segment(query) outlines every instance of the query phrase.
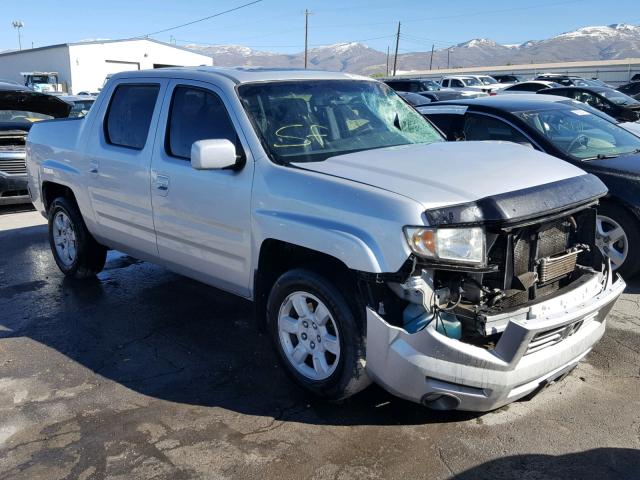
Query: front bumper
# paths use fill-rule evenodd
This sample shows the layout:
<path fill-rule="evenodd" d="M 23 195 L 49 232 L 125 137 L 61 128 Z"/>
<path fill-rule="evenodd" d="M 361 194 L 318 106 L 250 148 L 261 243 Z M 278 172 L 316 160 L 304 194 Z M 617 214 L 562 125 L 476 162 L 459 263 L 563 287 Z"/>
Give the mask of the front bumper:
<path fill-rule="evenodd" d="M 494 350 L 488 350 L 446 337 L 435 330 L 433 321 L 425 329 L 413 334 L 389 324 L 371 309 L 367 309 L 367 373 L 382 387 L 399 397 L 438 409 L 454 409 L 472 411 L 490 411 L 530 394 L 544 385 L 562 376 L 577 364 L 592 348 L 604 334 L 607 314 L 626 286 L 621 278 L 612 280 L 610 274 L 604 286 L 600 277 L 596 277 L 569 292 L 532 306 L 526 319 L 511 319 Z"/>
<path fill-rule="evenodd" d="M 32 202 L 28 193 L 28 180 L 27 175 L 7 175 L 0 171 L 0 206 L 7 205 L 28 203 Z"/>

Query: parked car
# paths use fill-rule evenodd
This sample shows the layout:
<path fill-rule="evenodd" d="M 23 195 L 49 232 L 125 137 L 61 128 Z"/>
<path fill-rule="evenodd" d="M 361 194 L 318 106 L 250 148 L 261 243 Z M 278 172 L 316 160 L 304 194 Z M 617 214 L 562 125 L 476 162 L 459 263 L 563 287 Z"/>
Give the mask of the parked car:
<path fill-rule="evenodd" d="M 323 397 L 337 399 L 351 396 L 373 380 L 397 395 L 436 409 L 490 410 L 520 398 L 567 374 L 604 334 L 606 315 L 624 288 L 596 247 L 594 205 L 607 191 L 601 180 L 551 156 L 512 144 L 447 143 L 433 126 L 382 82 L 350 74 L 266 69 L 220 69 L 200 67 L 128 72 L 114 75 L 84 121 L 47 122 L 34 126 L 28 138 L 30 192 L 36 207 L 48 217 L 51 249 L 60 270 L 69 277 L 87 278 L 104 268 L 106 248 L 116 248 L 254 301 L 285 370 L 302 386 Z"/>
<path fill-rule="evenodd" d="M 538 92 L 538 91 L 550 88 L 560 87 L 563 86 L 555 82 L 545 81 L 527 81 L 512 85 L 498 92 L 498 94 L 529 94 Z"/>
<path fill-rule="evenodd" d="M 631 77 L 631 81 L 640 81 L 640 73 L 638 74 L 634 74 L 632 78 Z"/>
<path fill-rule="evenodd" d="M 89 95 L 82 95 L 65 95 L 58 97 L 66 102 L 71 104 L 72 106 L 69 117 L 84 117 L 88 112 L 95 101 L 96 97 Z"/>
<path fill-rule="evenodd" d="M 547 95 L 557 95 L 573 99 L 587 104 L 599 110 L 620 121 L 637 121 L 640 117 L 640 102 L 616 90 L 604 87 L 562 87 L 549 89 L 538 92 Z"/>
<path fill-rule="evenodd" d="M 448 140 L 495 140 L 515 142 L 560 158 L 598 176 L 609 187 L 609 196 L 600 203 L 598 221 L 598 244 L 610 258 L 614 269 L 626 277 L 635 275 L 640 269 L 640 138 L 630 133 L 602 114 L 592 112 L 573 101 L 540 95 L 503 96 L 474 101 L 452 101 L 440 104 L 438 108 L 427 106 L 418 109 L 447 135 Z"/>
<path fill-rule="evenodd" d="M 640 100 L 640 81 L 632 81 L 632 82 L 619 86 L 617 90 L 624 94 L 628 95 L 636 100 Z"/>
<path fill-rule="evenodd" d="M 462 91 L 477 91 L 489 94 L 495 90 L 495 87 L 482 83 L 479 79 L 469 75 L 458 75 L 454 76 L 446 76 L 441 79 L 441 86 L 444 88 L 449 88 Z"/>
<path fill-rule="evenodd" d="M 444 100 L 462 98 L 473 98 L 488 95 L 479 91 L 462 91 L 449 88 L 443 88 L 437 83 L 432 80 L 422 79 L 401 79 L 395 78 L 382 81 L 398 92 L 406 92 L 415 93 L 427 98 L 433 102 Z"/>
<path fill-rule="evenodd" d="M 519 83 L 524 81 L 522 77 L 518 75 L 510 74 L 495 74 L 491 75 L 497 82 L 502 83 L 510 84 Z"/>
<path fill-rule="evenodd" d="M 581 86 L 585 87 L 594 86 L 594 84 L 589 82 L 587 79 L 578 76 L 574 76 L 563 74 L 559 74 L 545 73 L 547 74 L 542 74 L 535 77 L 534 80 L 539 81 L 549 81 L 553 82 L 558 83 L 564 86 Z"/>
<path fill-rule="evenodd" d="M 8 83 L 0 83 L 0 205 L 29 203 L 30 199 L 27 190 L 27 179 L 25 163 L 25 139 L 32 125 L 41 120 L 54 118 L 66 117 L 71 107 L 56 97 L 35 92 L 25 86 Z"/>
<path fill-rule="evenodd" d="M 491 76 L 487 75 L 468 75 L 468 76 L 476 79 L 482 83 L 482 84 L 491 88 L 490 92 L 486 93 L 497 92 L 511 85 L 511 84 L 503 82 L 499 82 Z"/>
<path fill-rule="evenodd" d="M 422 106 L 431 103 L 430 99 L 416 93 L 398 91 L 397 94 L 411 105 L 414 107 Z"/>

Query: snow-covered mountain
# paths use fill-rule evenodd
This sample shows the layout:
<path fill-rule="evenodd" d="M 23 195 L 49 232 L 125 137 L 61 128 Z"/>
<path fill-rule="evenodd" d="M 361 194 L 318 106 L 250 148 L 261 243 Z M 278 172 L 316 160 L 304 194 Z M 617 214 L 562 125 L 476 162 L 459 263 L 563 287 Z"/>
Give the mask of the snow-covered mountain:
<path fill-rule="evenodd" d="M 616 24 L 605 26 L 589 26 L 542 40 L 532 40 L 519 44 L 502 45 L 490 39 L 482 38 L 473 39 L 434 53 L 433 68 L 446 68 L 448 57 L 450 67 L 468 67 L 587 60 L 601 60 L 640 57 L 640 26 L 626 24 Z M 386 67 L 386 54 L 361 43 L 350 42 L 309 49 L 309 61 L 312 68 L 368 74 L 383 73 Z M 237 45 L 187 45 L 188 48 L 213 56 L 215 66 L 234 66 L 299 67 L 303 65 L 304 53 L 288 54 L 260 51 Z M 421 70 L 429 68 L 430 56 L 430 51 L 400 54 L 398 60 L 398 70 Z"/>

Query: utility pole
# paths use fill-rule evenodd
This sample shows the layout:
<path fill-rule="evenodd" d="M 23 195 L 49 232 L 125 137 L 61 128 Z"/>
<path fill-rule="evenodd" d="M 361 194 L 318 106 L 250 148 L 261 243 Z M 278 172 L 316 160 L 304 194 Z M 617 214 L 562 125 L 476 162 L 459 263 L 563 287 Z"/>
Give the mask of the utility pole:
<path fill-rule="evenodd" d="M 19 50 L 23 49 L 21 47 L 21 31 L 20 29 L 24 27 L 24 23 L 20 20 L 16 20 L 12 22 L 12 26 L 17 29 L 18 33 L 19 49 Z"/>
<path fill-rule="evenodd" d="M 451 68 L 450 67 L 450 51 L 451 47 L 450 47 L 448 48 L 447 49 L 447 69 Z"/>
<path fill-rule="evenodd" d="M 308 61 L 308 18 L 311 13 L 308 9 L 305 9 L 305 39 L 304 60 L 304 69 L 307 69 Z"/>
<path fill-rule="evenodd" d="M 432 70 L 433 61 L 434 49 L 435 45 L 433 44 L 432 44 L 431 55 L 430 59 L 430 63 L 429 70 Z"/>
<path fill-rule="evenodd" d="M 396 42 L 394 58 L 393 67 L 393 76 L 397 75 L 396 74 L 397 64 L 398 49 L 399 47 L 400 33 L 401 25 L 398 21 L 398 26 L 396 38 Z"/>
<path fill-rule="evenodd" d="M 389 66 L 390 50 L 389 46 L 387 46 L 387 50 L 386 65 L 386 75 L 388 78 L 389 74 Z"/>

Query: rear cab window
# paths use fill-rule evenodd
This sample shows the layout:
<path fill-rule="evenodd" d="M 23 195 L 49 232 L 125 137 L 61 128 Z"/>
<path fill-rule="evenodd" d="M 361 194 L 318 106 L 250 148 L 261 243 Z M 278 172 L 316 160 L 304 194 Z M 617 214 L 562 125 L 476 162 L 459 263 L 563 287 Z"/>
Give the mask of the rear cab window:
<path fill-rule="evenodd" d="M 110 144 L 131 149 L 142 150 L 146 143 L 152 118 L 160 89 L 159 84 L 128 84 L 124 83 L 117 86 L 111 98 L 104 123 L 104 132 L 106 141 Z"/>

